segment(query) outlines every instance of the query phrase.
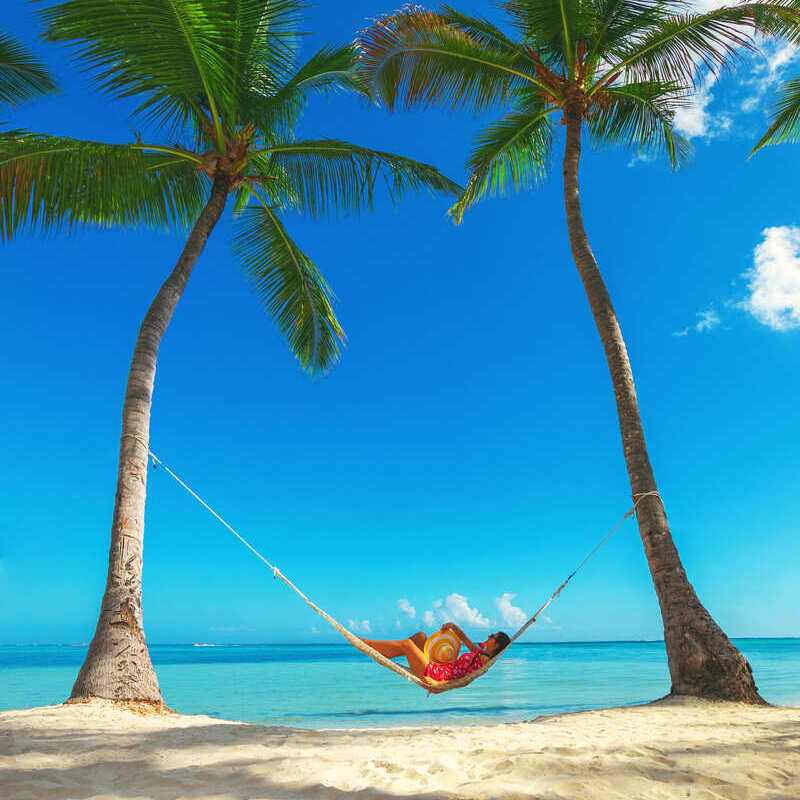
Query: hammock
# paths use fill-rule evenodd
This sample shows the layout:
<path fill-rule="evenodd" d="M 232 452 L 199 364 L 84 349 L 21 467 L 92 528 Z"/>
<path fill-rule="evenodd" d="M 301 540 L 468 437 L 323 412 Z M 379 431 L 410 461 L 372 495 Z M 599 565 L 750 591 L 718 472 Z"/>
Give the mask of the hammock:
<path fill-rule="evenodd" d="M 275 566 L 271 563 L 248 542 L 177 475 L 158 458 L 140 437 L 128 433 L 145 446 L 153 462 L 153 467 L 160 466 L 180 485 L 202 505 L 272 571 L 274 579 L 279 579 L 289 587 L 357 649 L 378 663 L 431 693 L 439 693 L 466 686 L 487 672 L 520 636 L 535 623 L 544 610 L 554 601 L 577 573 L 623 523 L 627 519 L 636 513 L 639 502 L 646 496 L 659 496 L 657 491 L 634 494 L 634 505 L 589 554 L 584 559 L 538 610 L 519 629 L 510 639 L 509 645 L 480 668 L 463 677 L 434 686 L 412 673 L 409 669 L 398 664 L 371 647 L 313 602 Z"/>

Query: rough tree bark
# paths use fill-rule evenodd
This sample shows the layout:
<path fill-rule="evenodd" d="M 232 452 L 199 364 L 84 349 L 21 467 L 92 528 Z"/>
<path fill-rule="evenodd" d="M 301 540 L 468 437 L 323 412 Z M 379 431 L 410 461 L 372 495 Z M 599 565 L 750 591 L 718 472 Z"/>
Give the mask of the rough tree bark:
<path fill-rule="evenodd" d="M 749 663 L 728 638 L 701 603 L 687 577 L 671 535 L 661 497 L 647 494 L 658 490 L 647 451 L 631 367 L 619 324 L 606 287 L 593 255 L 584 227 L 580 207 L 578 174 L 581 149 L 582 105 L 575 101 L 565 111 L 566 141 L 563 169 L 565 207 L 572 253 L 583 284 L 604 349 L 614 389 L 625 459 L 634 500 L 638 499 L 637 514 L 639 530 L 661 611 L 673 694 L 759 703 L 765 703 L 757 691 Z"/>
<path fill-rule="evenodd" d="M 162 286 L 147 312 L 140 328 L 129 372 L 123 408 L 117 487 L 112 524 L 107 581 L 95 634 L 70 696 L 72 702 L 96 697 L 118 700 L 139 701 L 162 706 L 161 692 L 145 641 L 142 611 L 142 559 L 150 414 L 158 350 L 162 338 L 194 267 L 213 228 L 223 213 L 230 185 L 230 177 L 222 172 L 215 176 L 209 200 L 195 224 L 173 271 Z"/>

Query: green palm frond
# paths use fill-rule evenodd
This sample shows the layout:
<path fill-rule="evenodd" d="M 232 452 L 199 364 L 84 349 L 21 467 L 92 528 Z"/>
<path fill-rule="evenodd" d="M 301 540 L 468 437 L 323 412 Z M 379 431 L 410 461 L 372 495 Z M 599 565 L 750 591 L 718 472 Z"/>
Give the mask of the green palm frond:
<path fill-rule="evenodd" d="M 548 170 L 552 148 L 552 128 L 548 116 L 553 110 L 536 101 L 529 101 L 523 107 L 486 128 L 479 136 L 468 163 L 470 174 L 465 190 L 449 212 L 456 224 L 460 224 L 466 211 L 484 195 L 504 194 L 531 186 L 545 177 Z"/>
<path fill-rule="evenodd" d="M 767 131 L 751 151 L 750 157 L 764 146 L 789 142 L 796 142 L 800 137 L 800 77 L 790 81 L 781 89 L 778 101 L 773 110 L 771 121 Z"/>
<path fill-rule="evenodd" d="M 495 46 L 474 38 L 458 28 L 444 15 L 411 7 L 400 12 L 381 18 L 359 35 L 358 44 L 361 55 L 359 72 L 363 80 L 391 110 L 400 101 L 406 105 L 442 103 L 454 108 L 468 106 L 480 111 L 496 103 L 508 101 L 515 90 L 538 84 L 532 64 L 520 61 L 517 52 L 510 51 L 505 45 Z"/>
<path fill-rule="evenodd" d="M 68 0 L 44 9 L 39 13 L 47 26 L 45 37 L 50 41 L 70 43 L 73 47 L 76 60 L 94 73 L 101 88 L 116 97 L 134 97 L 140 100 L 136 113 L 155 123 L 172 129 L 185 127 L 207 112 L 212 122 L 217 146 L 222 147 L 221 112 L 230 110 L 234 104 L 226 59 L 226 46 L 232 35 L 231 22 L 226 16 L 226 3 L 222 0 Z"/>
<path fill-rule="evenodd" d="M 734 7 L 741 15 L 740 22 L 756 32 L 765 36 L 783 37 L 796 44 L 800 41 L 800 0 L 773 0 L 773 2 L 744 2 Z"/>
<path fill-rule="evenodd" d="M 226 16 L 230 23 L 231 35 L 227 45 L 227 56 L 228 72 L 239 107 L 247 107 L 249 97 L 254 94 L 262 97 L 275 93 L 278 88 L 288 80 L 296 64 L 297 29 L 304 4 L 296 0 L 226 0 Z"/>
<path fill-rule="evenodd" d="M 0 103 L 15 105 L 52 92 L 56 89 L 55 80 L 47 68 L 29 49 L 0 29 Z"/>
<path fill-rule="evenodd" d="M 99 86 L 116 97 L 136 99 L 136 112 L 168 134 L 161 142 L 114 145 L 20 132 L 0 134 L 0 239 L 31 229 L 57 229 L 83 225 L 172 227 L 193 225 L 208 201 L 212 181 L 224 175 L 233 192 L 237 234 L 235 248 L 261 301 L 274 318 L 303 367 L 313 372 L 328 370 L 338 358 L 343 333 L 333 311 L 330 291 L 318 269 L 290 238 L 277 214 L 284 208 L 317 215 L 336 210 L 360 211 L 371 205 L 378 180 L 385 183 L 394 201 L 410 189 L 459 194 L 461 188 L 430 166 L 404 157 L 333 140 L 295 141 L 295 127 L 310 95 L 338 90 L 363 91 L 355 70 L 356 46 L 324 47 L 306 63 L 297 67 L 297 23 L 303 0 L 47 0 L 50 4 L 41 12 L 48 40 L 70 44 L 77 62 L 93 73 Z"/>
<path fill-rule="evenodd" d="M 552 0 L 552 2 L 538 2 L 534 0 L 506 0 L 499 5 L 509 13 L 516 27 L 522 34 L 526 43 L 547 60 L 550 67 L 563 70 L 565 74 L 570 70 L 575 58 L 575 47 L 580 40 L 587 40 L 590 36 L 592 23 L 595 16 L 595 9 L 592 4 L 575 0 Z"/>
<path fill-rule="evenodd" d="M 631 36 L 626 47 L 619 48 L 611 56 L 606 76 L 623 72 L 633 80 L 677 81 L 688 84 L 694 81 L 700 64 L 713 71 L 730 66 L 741 51 L 754 50 L 754 44 L 750 32 L 775 33 L 795 13 L 790 10 L 777 11 L 774 3 L 746 3 L 738 6 L 724 7 L 702 14 L 685 14 L 666 17 L 656 25 L 643 31 L 640 36 Z"/>
<path fill-rule="evenodd" d="M 292 142 L 276 145 L 268 149 L 269 161 L 265 174 L 270 175 L 276 167 L 284 175 L 296 198 L 298 208 L 315 216 L 337 211 L 352 211 L 356 213 L 371 207 L 376 183 L 382 178 L 393 200 L 398 200 L 405 192 L 423 189 L 457 195 L 461 190 L 457 184 L 442 175 L 433 167 L 406 157 L 362 147 L 340 140 L 324 139 Z"/>
<path fill-rule="evenodd" d="M 687 4 L 682 0 L 662 0 L 658 2 L 651 0 L 599 0 L 595 6 L 596 16 L 591 34 L 588 39 L 590 60 L 594 65 L 601 57 L 608 62 L 618 59 L 629 49 L 632 38 L 641 39 L 644 33 L 652 29 L 668 16 L 679 14 L 685 10 Z"/>
<path fill-rule="evenodd" d="M 234 193 L 234 208 L 233 210 L 234 216 L 239 216 L 247 207 L 250 201 L 252 194 L 252 185 L 247 181 L 243 181 L 237 188 Z"/>
<path fill-rule="evenodd" d="M 341 47 L 325 46 L 315 54 L 269 96 L 255 95 L 249 102 L 249 117 L 258 122 L 261 130 L 284 135 L 295 125 L 311 94 L 344 91 L 363 92 L 362 88 L 356 77 L 355 68 L 357 61 L 355 45 L 349 44 Z"/>
<path fill-rule="evenodd" d="M 183 158 L 166 153 L 144 153 L 138 145 L 112 145 L 66 138 L 17 132 L 0 133 L 0 239 L 5 239 L 26 229 L 57 230 L 86 225 L 166 228 L 176 225 L 186 228 L 194 222 L 208 197 L 208 182 L 192 163 Z"/>
<path fill-rule="evenodd" d="M 524 48 L 504 34 L 502 30 L 489 21 L 483 18 L 472 17 L 446 5 L 438 12 L 441 18 L 445 23 L 456 27 L 468 35 L 473 40 L 485 46 L 493 47 L 499 50 L 520 56 L 525 54 Z"/>
<path fill-rule="evenodd" d="M 246 180 L 253 188 L 257 189 L 259 196 L 263 196 L 271 207 L 282 210 L 290 208 L 302 212 L 302 205 L 299 201 L 291 179 L 281 167 L 273 161 L 267 152 L 261 152 L 250 155 L 248 162 L 248 169 Z"/>
<path fill-rule="evenodd" d="M 304 369 L 314 373 L 327 371 L 338 360 L 344 335 L 333 309 L 331 292 L 323 277 L 311 260 L 291 239 L 277 215 L 267 204 L 247 208 L 237 221 L 234 248 L 242 263 L 244 272 L 263 306 L 271 315 Z"/>
<path fill-rule="evenodd" d="M 674 82 L 664 83 L 650 81 L 629 84 L 609 89 L 606 93 L 606 102 L 594 107 L 587 120 L 592 139 L 599 144 L 620 144 L 639 153 L 667 154 L 673 169 L 679 168 L 690 160 L 694 149 L 688 141 L 673 130 L 674 113 L 687 99 L 686 88 Z"/>
<path fill-rule="evenodd" d="M 526 40 L 541 46 L 547 44 L 549 48 L 563 53 L 563 36 L 564 32 L 561 2 L 567 2 L 573 11 L 575 4 L 572 0 L 553 0 L 553 2 L 538 2 L 534 0 L 503 0 L 498 5 L 509 14 L 517 29 L 522 33 Z"/>

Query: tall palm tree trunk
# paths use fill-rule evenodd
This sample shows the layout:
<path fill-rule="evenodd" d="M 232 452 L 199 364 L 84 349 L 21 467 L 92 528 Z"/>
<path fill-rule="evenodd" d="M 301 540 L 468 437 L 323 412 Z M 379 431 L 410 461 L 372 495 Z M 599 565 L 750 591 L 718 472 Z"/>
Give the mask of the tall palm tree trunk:
<path fill-rule="evenodd" d="M 158 350 L 161 340 L 209 235 L 224 210 L 230 183 L 229 175 L 219 174 L 215 177 L 209 200 L 195 224 L 173 271 L 162 286 L 147 312 L 140 328 L 130 368 L 123 406 L 117 489 L 113 516 L 107 581 L 96 630 L 83 665 L 73 686 L 70 701 L 79 701 L 93 697 L 141 701 L 160 706 L 162 702 L 160 689 L 145 641 L 142 613 L 142 559 L 150 414 Z"/>
<path fill-rule="evenodd" d="M 582 108 L 576 103 L 566 108 L 566 143 L 563 167 L 565 205 L 571 248 L 603 345 L 614 389 L 625 459 L 634 500 L 638 500 L 637 515 L 639 530 L 661 611 L 673 694 L 761 703 L 749 663 L 728 638 L 701 603 L 687 577 L 670 532 L 663 504 L 656 494 L 657 487 L 647 451 L 631 367 L 619 324 L 606 287 L 591 250 L 584 227 L 580 207 L 578 173 L 581 148 Z"/>

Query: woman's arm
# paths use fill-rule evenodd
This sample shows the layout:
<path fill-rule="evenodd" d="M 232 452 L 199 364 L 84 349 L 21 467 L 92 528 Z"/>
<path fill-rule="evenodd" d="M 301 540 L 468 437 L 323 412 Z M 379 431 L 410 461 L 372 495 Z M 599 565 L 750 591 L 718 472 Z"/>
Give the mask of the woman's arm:
<path fill-rule="evenodd" d="M 479 649 L 477 645 L 469 639 L 463 631 L 454 623 L 450 622 L 445 624 L 442 629 L 452 631 L 461 641 L 469 651 L 474 651 Z"/>

